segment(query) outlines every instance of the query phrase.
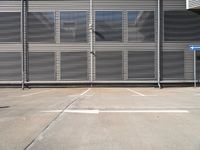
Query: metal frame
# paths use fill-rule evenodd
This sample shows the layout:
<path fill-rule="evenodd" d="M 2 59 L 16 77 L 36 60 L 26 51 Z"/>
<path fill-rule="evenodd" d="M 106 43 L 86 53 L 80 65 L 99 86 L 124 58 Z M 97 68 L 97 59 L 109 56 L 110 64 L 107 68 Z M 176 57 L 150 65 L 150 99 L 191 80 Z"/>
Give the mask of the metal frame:
<path fill-rule="evenodd" d="M 94 41 L 93 36 L 94 31 L 93 18 L 93 0 L 90 0 L 90 22 L 89 26 L 90 34 L 90 66 L 91 64 L 90 68 L 91 66 L 90 70 L 91 68 L 90 73 L 91 76 L 90 77 L 91 84 L 93 81 L 93 58 L 94 54 L 93 47 L 93 41 L 94 43 L 93 39 Z"/>
<path fill-rule="evenodd" d="M 158 55 L 157 62 L 157 66 L 158 72 L 157 76 L 158 80 L 158 85 L 160 89 L 161 87 L 161 82 L 160 84 L 161 78 L 161 67 L 160 63 L 161 59 L 160 60 L 161 45 L 161 34 L 160 36 L 161 32 L 161 0 L 158 0 L 158 21 L 157 25 L 158 23 L 157 31 L 158 29 L 157 33 L 158 31 L 157 38 L 157 50 L 158 52 L 157 57 Z"/>
<path fill-rule="evenodd" d="M 25 29 L 25 24 L 24 26 L 25 22 L 25 9 L 26 11 L 25 7 L 25 3 L 24 0 L 21 0 L 21 32 L 22 48 L 22 53 L 21 57 L 22 61 L 21 66 L 22 64 L 22 74 L 21 72 L 22 78 L 22 89 L 24 89 L 25 83 L 25 61 L 24 63 L 25 55 L 26 46 L 25 43 L 25 31 L 24 33 Z"/>

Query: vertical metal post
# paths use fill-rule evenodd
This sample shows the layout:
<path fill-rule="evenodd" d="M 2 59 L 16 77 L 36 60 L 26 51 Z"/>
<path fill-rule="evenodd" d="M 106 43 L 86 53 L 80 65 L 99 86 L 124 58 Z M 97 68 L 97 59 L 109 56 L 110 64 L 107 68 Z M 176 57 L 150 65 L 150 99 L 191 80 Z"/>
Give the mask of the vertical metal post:
<path fill-rule="evenodd" d="M 197 85 L 197 69 L 196 66 L 197 68 L 196 59 L 196 50 L 194 50 L 194 86 L 196 89 Z"/>
<path fill-rule="evenodd" d="M 25 76 L 24 78 L 25 70 L 24 72 L 25 68 L 24 61 L 25 52 L 25 48 L 24 35 L 24 9 L 25 11 L 24 6 L 24 0 L 21 0 L 21 39 L 22 47 L 21 62 L 21 67 L 22 65 L 21 69 L 22 83 L 22 88 L 24 91 Z"/>
<path fill-rule="evenodd" d="M 161 43 L 160 45 L 161 39 L 161 34 L 160 36 L 161 32 L 161 13 L 160 15 L 161 11 L 161 0 L 158 0 L 158 9 L 157 7 L 158 11 L 158 23 L 157 30 L 158 30 L 157 34 L 158 32 L 157 37 L 157 56 L 158 54 L 157 60 L 158 70 L 157 74 L 158 80 L 158 85 L 160 89 L 161 87 L 160 81 L 161 77 L 161 75 L 160 71 L 161 73 L 160 68 L 160 51 Z"/>
<path fill-rule="evenodd" d="M 89 25 L 90 35 L 90 56 L 91 60 L 90 58 L 91 62 L 90 60 L 91 66 L 90 65 L 91 69 L 90 71 L 91 73 L 91 78 L 90 76 L 91 80 L 91 84 L 93 81 L 93 53 L 94 55 L 93 48 L 93 0 L 90 0 L 90 21 Z"/>

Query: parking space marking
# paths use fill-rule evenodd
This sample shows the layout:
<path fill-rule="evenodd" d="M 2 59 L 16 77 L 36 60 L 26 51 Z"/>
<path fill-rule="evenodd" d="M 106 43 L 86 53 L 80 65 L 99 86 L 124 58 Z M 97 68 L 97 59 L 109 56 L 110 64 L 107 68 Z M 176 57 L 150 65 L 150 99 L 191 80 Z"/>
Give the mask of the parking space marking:
<path fill-rule="evenodd" d="M 84 95 L 92 89 L 90 88 L 88 89 L 84 92 L 79 95 L 82 96 Z"/>
<path fill-rule="evenodd" d="M 134 90 L 128 88 L 127 90 L 140 96 L 147 96 L 143 94 Z"/>
<path fill-rule="evenodd" d="M 73 110 L 65 110 L 64 113 L 70 113 L 85 114 L 93 114 L 108 113 L 190 113 L 190 111 L 188 110 L 97 110 L 99 109 L 90 110 L 82 109 L 84 110 L 79 109 L 81 110 L 74 109 L 76 110 L 71 109 Z M 61 110 L 51 110 L 47 111 L 41 111 L 44 113 L 58 113 L 63 111 Z"/>
<path fill-rule="evenodd" d="M 156 97 L 158 95 L 143 95 L 145 96 L 141 96 L 144 97 Z M 139 95 L 131 95 L 134 97 L 142 97 Z"/>
<path fill-rule="evenodd" d="M 91 89 L 90 87 L 89 89 L 88 89 L 82 93 L 78 95 L 78 96 L 71 99 L 72 102 L 65 106 L 65 108 L 62 108 L 64 109 L 58 111 L 58 114 L 52 119 L 54 120 L 50 120 L 52 121 L 48 123 L 36 138 L 35 138 L 23 149 L 25 150 L 29 150 L 35 145 L 38 140 L 42 138 L 45 133 L 47 132 L 50 127 L 51 127 L 57 122 L 58 118 L 60 118 L 65 112 L 65 111 L 69 110 L 70 107 L 83 96 L 88 93 Z"/>
<path fill-rule="evenodd" d="M 46 90 L 34 93 L 22 95 L 19 97 L 26 97 L 35 95 L 49 92 L 55 90 L 53 89 L 49 89 L 51 90 Z"/>

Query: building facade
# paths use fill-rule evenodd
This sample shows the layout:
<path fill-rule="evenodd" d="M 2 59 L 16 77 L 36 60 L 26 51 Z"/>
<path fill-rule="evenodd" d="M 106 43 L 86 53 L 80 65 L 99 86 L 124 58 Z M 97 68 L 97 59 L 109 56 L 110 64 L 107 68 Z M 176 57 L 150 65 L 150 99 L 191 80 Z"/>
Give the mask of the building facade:
<path fill-rule="evenodd" d="M 23 0 L 10 0 L 4 1 L 0 0 L 0 84 L 6 84 L 10 83 L 15 84 L 54 83 L 58 84 L 67 83 L 154 83 L 159 85 L 162 83 L 186 83 L 199 82 L 200 78 L 200 52 L 194 52 L 189 49 L 189 45 L 194 44 L 200 44 L 200 12 L 197 10 L 186 10 L 186 0 L 93 0 L 93 2 L 86 0 Z"/>

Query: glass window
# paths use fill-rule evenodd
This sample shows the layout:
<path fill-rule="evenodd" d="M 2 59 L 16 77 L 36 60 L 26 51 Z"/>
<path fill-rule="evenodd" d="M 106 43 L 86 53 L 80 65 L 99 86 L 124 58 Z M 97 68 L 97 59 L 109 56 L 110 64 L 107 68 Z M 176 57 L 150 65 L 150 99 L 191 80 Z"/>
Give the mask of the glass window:
<path fill-rule="evenodd" d="M 165 41 L 200 41 L 200 10 L 199 12 L 185 11 L 166 11 L 164 15 L 164 28 L 165 32 L 164 33 L 164 37 Z"/>
<path fill-rule="evenodd" d="M 111 41 L 122 42 L 122 12 L 116 11 L 97 11 L 96 14 L 96 22 L 95 33 L 96 41 Z"/>
<path fill-rule="evenodd" d="M 132 11 L 128 12 L 128 40 L 134 42 L 153 42 L 154 40 L 154 12 L 152 11 Z"/>
<path fill-rule="evenodd" d="M 52 12 L 29 12 L 28 15 L 28 38 L 30 42 L 44 42 L 46 43 L 51 42 L 55 42 L 55 38 L 54 23 L 55 19 L 54 18 L 54 13 Z"/>
<path fill-rule="evenodd" d="M 61 32 L 60 34 L 61 38 L 61 42 L 87 42 L 87 12 L 83 12 L 79 11 L 81 12 L 61 12 Z"/>
<path fill-rule="evenodd" d="M 21 38 L 20 32 L 21 28 L 20 30 L 20 12 L 0 12 L 0 42 L 20 42 L 20 36 Z"/>

